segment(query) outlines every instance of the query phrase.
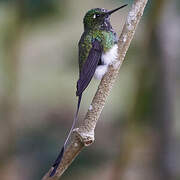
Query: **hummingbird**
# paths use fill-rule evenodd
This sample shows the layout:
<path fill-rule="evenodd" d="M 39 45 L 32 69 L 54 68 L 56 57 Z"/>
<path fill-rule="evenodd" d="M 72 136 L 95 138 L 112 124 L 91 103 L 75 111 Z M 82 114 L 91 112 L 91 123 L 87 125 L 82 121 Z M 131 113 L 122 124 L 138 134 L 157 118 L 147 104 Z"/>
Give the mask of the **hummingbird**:
<path fill-rule="evenodd" d="M 56 160 L 53 165 L 53 169 L 50 173 L 50 178 L 54 175 L 61 161 L 66 147 L 71 134 L 75 126 L 77 119 L 81 101 L 82 94 L 89 84 L 93 76 L 98 79 L 102 79 L 102 78 L 108 70 L 108 66 L 112 64 L 116 59 L 118 55 L 118 47 L 117 43 L 118 41 L 116 33 L 112 27 L 110 21 L 110 17 L 113 13 L 128 5 L 126 4 L 113 10 L 107 10 L 103 8 L 97 8 L 89 10 L 85 15 L 83 21 L 84 27 L 84 31 L 82 35 L 78 44 L 79 50 L 79 78 L 77 82 L 77 87 L 76 96 L 78 96 L 78 101 L 77 108 L 73 123 L 68 135 L 60 152 Z"/>

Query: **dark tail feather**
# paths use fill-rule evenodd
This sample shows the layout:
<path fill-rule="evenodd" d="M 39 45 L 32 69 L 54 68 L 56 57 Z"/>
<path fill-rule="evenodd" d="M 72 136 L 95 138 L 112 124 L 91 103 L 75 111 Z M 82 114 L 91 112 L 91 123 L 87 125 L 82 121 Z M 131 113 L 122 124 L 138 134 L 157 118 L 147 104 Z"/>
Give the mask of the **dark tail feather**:
<path fill-rule="evenodd" d="M 53 165 L 53 169 L 54 168 L 50 174 L 50 177 L 54 176 L 54 174 L 55 174 L 58 167 L 62 159 L 64 152 L 65 149 L 71 134 L 75 126 L 77 119 L 80 106 L 82 95 L 81 93 L 78 98 L 78 102 L 77 107 L 76 114 L 74 118 L 73 123 L 68 135 L 62 148 L 61 151 L 58 156 Z"/>
<path fill-rule="evenodd" d="M 60 153 L 57 158 L 53 165 L 53 169 L 54 168 L 50 174 L 50 177 L 54 176 L 55 173 L 58 167 L 58 166 L 60 163 L 64 153 L 64 146 L 63 146 Z"/>

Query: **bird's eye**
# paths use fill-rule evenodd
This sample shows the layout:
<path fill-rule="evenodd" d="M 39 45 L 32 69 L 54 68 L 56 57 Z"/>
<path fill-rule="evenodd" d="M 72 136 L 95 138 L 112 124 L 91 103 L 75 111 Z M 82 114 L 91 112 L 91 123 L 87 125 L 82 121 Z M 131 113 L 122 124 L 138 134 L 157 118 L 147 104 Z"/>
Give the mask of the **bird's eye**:
<path fill-rule="evenodd" d="M 94 14 L 93 17 L 93 19 L 95 19 L 101 16 L 98 14 Z"/>

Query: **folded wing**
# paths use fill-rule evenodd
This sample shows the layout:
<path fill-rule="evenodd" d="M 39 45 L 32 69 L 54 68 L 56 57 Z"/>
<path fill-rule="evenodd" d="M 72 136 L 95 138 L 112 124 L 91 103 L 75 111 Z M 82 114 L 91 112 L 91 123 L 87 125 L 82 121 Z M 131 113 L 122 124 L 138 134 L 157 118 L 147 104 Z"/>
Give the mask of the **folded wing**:
<path fill-rule="evenodd" d="M 76 96 L 80 96 L 86 88 L 90 82 L 94 74 L 99 61 L 100 61 L 102 53 L 102 47 L 99 41 L 98 40 L 94 40 L 92 44 L 92 47 L 86 60 L 82 67 L 81 72 L 80 70 L 80 75 L 79 79 L 77 83 L 77 87 Z"/>

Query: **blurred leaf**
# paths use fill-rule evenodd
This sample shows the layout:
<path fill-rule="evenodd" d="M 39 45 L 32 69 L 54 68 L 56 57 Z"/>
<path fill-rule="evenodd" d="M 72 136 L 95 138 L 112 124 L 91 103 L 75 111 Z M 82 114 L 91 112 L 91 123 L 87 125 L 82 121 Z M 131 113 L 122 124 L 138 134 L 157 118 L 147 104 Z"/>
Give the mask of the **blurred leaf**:
<path fill-rule="evenodd" d="M 7 3 L 8 5 L 12 5 L 16 7 L 20 13 L 20 15 L 22 15 L 24 19 L 32 20 L 37 19 L 51 15 L 55 15 L 56 13 L 60 13 L 60 15 L 63 11 L 65 2 L 67 1 L 63 0 L 59 1 L 57 0 L 0 0 L 0 3 Z"/>
<path fill-rule="evenodd" d="M 48 15 L 53 14 L 58 11 L 57 1 L 55 0 L 25 0 L 24 6 L 25 10 L 26 10 L 24 14 L 26 15 L 24 16 L 28 18 L 31 19 L 44 16 Z"/>

